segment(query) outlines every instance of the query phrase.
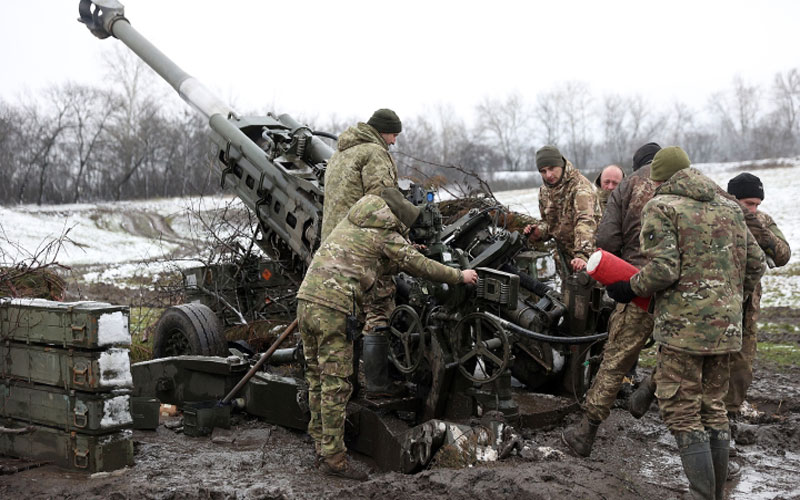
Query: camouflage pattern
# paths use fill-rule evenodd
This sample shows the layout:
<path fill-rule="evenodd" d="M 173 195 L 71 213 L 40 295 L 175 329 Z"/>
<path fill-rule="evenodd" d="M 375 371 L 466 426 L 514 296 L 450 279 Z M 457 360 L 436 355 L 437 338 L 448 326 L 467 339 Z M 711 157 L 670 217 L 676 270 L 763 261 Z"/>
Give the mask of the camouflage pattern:
<path fill-rule="evenodd" d="M 408 230 L 396 217 L 382 198 L 374 195 L 366 195 L 353 206 L 346 217 L 325 240 L 315 255 L 297 294 L 298 298 L 328 307 L 341 312 L 348 313 L 352 312 L 354 299 L 359 312 L 364 301 L 364 296 L 375 284 L 381 275 L 394 275 L 401 271 L 434 281 L 456 284 L 462 281 L 461 271 L 426 258 L 401 234 Z"/>
<path fill-rule="evenodd" d="M 538 224 L 543 240 L 554 238 L 569 260 L 577 257 L 587 260 L 595 248 L 595 231 L 600 220 L 601 212 L 595 188 L 568 160 L 561 178 L 555 186 L 542 185 L 539 192 L 539 210 L 543 221 Z"/>
<path fill-rule="evenodd" d="M 630 176 L 625 177 L 618 187 L 611 193 L 596 234 L 596 246 L 605 250 L 640 268 L 646 264 L 647 260 L 642 253 L 639 240 L 641 229 L 641 215 L 643 207 L 653 196 L 657 186 L 655 182 L 650 179 L 650 165 L 646 165 L 635 172 Z"/>
<path fill-rule="evenodd" d="M 741 349 L 743 299 L 751 294 L 764 271 L 764 254 L 747 228 L 739 205 L 715 194 L 716 185 L 693 167 L 679 171 L 658 187 L 654 196 L 643 209 L 640 243 L 642 254 L 650 260 L 631 280 L 631 288 L 639 296 L 654 296 L 654 337 L 657 342 L 683 352 L 708 355 L 735 352 Z"/>
<path fill-rule="evenodd" d="M 31 268 L 24 266 L 14 266 L 10 267 L 0 267 L 0 297 L 13 297 L 36 298 L 58 301 L 63 301 L 66 287 L 65 281 L 55 272 L 44 267 L 36 268 Z"/>
<path fill-rule="evenodd" d="M 728 389 L 729 353 L 714 355 L 699 355 L 683 352 L 661 345 L 658 350 L 657 365 L 655 372 L 656 392 L 662 419 L 673 434 L 689 432 L 705 433 L 706 429 L 728 432 L 729 427 L 725 405 L 722 400 Z"/>
<path fill-rule="evenodd" d="M 325 175 L 325 193 L 321 234 L 323 242 L 340 221 L 345 218 L 350 208 L 366 194 L 379 195 L 384 188 L 398 187 L 398 174 L 395 162 L 388 150 L 388 146 L 379 133 L 372 126 L 359 122 L 355 127 L 351 127 L 341 134 L 338 141 L 336 153 L 329 159 Z"/>
<path fill-rule="evenodd" d="M 308 385 L 309 408 L 311 416 L 308 426 L 308 432 L 314 441 L 316 451 L 323 457 L 330 457 L 345 451 L 344 437 L 346 406 L 352 392 L 352 385 L 349 379 L 353 373 L 353 343 L 346 338 L 346 314 L 332 309 L 299 299 L 297 309 L 298 325 L 301 336 L 306 364 L 305 378 Z"/>
<path fill-rule="evenodd" d="M 740 351 L 731 354 L 729 390 L 724 399 L 727 410 L 731 413 L 736 413 L 745 399 L 748 390 L 753 378 L 753 371 L 752 367 L 757 349 L 757 322 L 760 312 L 761 284 L 759 283 L 749 299 L 744 304 L 742 347 Z M 773 219 L 766 213 L 758 211 L 750 217 L 746 216 L 748 227 L 759 245 L 775 266 L 782 266 L 787 264 L 791 256 L 791 251 L 787 241 Z"/>
<path fill-rule="evenodd" d="M 611 193 L 612 192 L 604 189 L 598 188 L 596 190 L 601 216 L 604 212 L 609 198 Z"/>
<path fill-rule="evenodd" d="M 651 334 L 653 326 L 653 316 L 632 303 L 617 305 L 609 320 L 609 337 L 604 347 L 602 362 L 598 371 L 586 396 L 584 407 L 585 414 L 593 421 L 602 421 L 609 417 L 611 407 L 615 401 L 622 384 L 623 378 L 637 361 L 640 352 Z"/>

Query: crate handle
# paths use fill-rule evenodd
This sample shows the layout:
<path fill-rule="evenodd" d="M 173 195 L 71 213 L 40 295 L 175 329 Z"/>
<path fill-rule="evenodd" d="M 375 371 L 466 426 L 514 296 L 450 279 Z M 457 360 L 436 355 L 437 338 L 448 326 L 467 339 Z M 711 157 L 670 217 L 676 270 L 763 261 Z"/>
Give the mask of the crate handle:
<path fill-rule="evenodd" d="M 73 339 L 77 341 L 84 341 L 84 336 L 86 329 L 86 325 L 71 325 L 71 330 L 73 335 Z"/>
<path fill-rule="evenodd" d="M 89 464 L 89 449 L 80 450 L 76 448 L 72 451 L 74 451 L 74 464 L 76 468 L 88 468 Z"/>
<path fill-rule="evenodd" d="M 88 363 L 83 362 L 78 362 L 73 365 L 73 384 L 76 385 L 83 386 L 87 384 L 88 377 L 87 374 L 90 368 Z"/>
<path fill-rule="evenodd" d="M 81 428 L 85 428 L 88 423 L 88 415 L 87 417 L 88 408 L 84 409 L 84 411 L 80 411 L 76 408 L 74 412 L 74 426 Z M 81 423 L 78 423 L 80 419 Z"/>

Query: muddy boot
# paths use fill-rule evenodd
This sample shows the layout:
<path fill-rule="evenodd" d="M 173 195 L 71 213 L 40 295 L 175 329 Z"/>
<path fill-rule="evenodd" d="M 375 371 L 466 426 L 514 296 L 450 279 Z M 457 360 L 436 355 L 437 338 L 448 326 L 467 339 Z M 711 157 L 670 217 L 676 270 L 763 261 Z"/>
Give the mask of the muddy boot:
<path fill-rule="evenodd" d="M 704 432 L 683 432 L 675 435 L 679 447 L 682 464 L 689 483 L 689 489 L 694 500 L 715 500 L 715 469 L 710 446 Z"/>
<path fill-rule="evenodd" d="M 572 426 L 565 430 L 561 435 L 563 443 L 574 453 L 582 457 L 589 457 L 597 431 L 601 422 L 591 421 L 585 414 L 580 423 Z"/>
<path fill-rule="evenodd" d="M 388 340 L 384 334 L 375 334 L 373 335 L 365 335 L 363 338 L 363 348 L 362 357 L 364 364 L 364 372 L 366 383 L 365 397 L 369 398 L 392 397 L 397 397 L 402 395 L 405 389 L 403 386 L 391 383 L 389 379 L 388 370 L 388 353 L 389 345 Z"/>
<path fill-rule="evenodd" d="M 326 475 L 363 481 L 369 478 L 368 472 L 359 464 L 355 463 L 348 458 L 345 451 L 326 458 L 321 462 L 320 470 Z"/>
<path fill-rule="evenodd" d="M 737 477 L 741 474 L 742 470 L 742 466 L 735 462 L 729 459 L 728 463 L 727 474 L 727 480 L 729 481 Z"/>
<path fill-rule="evenodd" d="M 720 430 L 708 429 L 709 441 L 715 477 L 715 498 L 719 500 L 723 499 L 725 483 L 728 477 L 729 471 L 729 455 L 730 433 L 726 430 Z"/>
<path fill-rule="evenodd" d="M 629 399 L 629 411 L 634 418 L 639 419 L 647 413 L 655 398 L 655 392 L 656 386 L 652 376 L 649 376 L 643 380 L 639 386 L 633 393 Z"/>

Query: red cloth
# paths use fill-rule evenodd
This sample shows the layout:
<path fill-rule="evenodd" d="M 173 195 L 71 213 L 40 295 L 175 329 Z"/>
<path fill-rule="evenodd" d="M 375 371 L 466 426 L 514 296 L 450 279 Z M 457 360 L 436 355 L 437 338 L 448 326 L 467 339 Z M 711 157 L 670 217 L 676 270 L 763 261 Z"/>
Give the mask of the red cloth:
<path fill-rule="evenodd" d="M 620 281 L 627 281 L 639 271 L 636 267 L 620 258 L 604 250 L 600 249 L 591 255 L 586 268 L 587 273 L 594 279 L 604 285 L 608 285 Z M 632 300 L 638 306 L 646 311 L 649 309 L 650 297 L 637 297 Z"/>

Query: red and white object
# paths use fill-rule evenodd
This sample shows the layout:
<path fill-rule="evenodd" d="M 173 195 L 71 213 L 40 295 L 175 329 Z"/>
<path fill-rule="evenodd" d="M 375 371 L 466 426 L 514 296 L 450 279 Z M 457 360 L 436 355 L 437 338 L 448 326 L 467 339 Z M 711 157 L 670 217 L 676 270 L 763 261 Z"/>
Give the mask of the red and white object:
<path fill-rule="evenodd" d="M 604 285 L 608 285 L 620 281 L 627 281 L 639 271 L 636 267 L 616 256 L 604 250 L 600 249 L 592 254 L 587 262 L 586 271 L 591 277 Z M 650 302 L 650 297 L 637 297 L 632 300 L 635 304 L 647 312 Z"/>

